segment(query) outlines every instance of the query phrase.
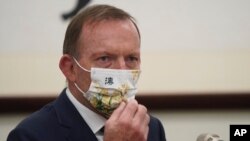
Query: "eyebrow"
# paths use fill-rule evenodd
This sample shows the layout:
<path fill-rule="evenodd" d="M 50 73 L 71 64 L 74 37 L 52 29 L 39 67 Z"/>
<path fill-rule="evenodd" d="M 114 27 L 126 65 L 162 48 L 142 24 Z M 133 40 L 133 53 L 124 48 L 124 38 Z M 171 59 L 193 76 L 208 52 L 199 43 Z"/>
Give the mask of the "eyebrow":
<path fill-rule="evenodd" d="M 99 56 L 100 55 L 112 55 L 112 54 L 106 51 L 99 51 L 94 53 L 89 57 L 93 57 L 94 58 Z"/>
<path fill-rule="evenodd" d="M 116 56 L 117 54 L 117 52 L 112 51 L 108 50 L 104 50 L 100 49 L 99 50 L 95 50 L 95 52 L 93 52 L 93 54 L 89 57 L 93 57 L 94 58 L 99 56 L 100 55 L 107 55 Z M 139 50 L 135 49 L 134 49 L 132 50 L 131 50 L 125 54 L 123 55 L 128 56 L 140 56 L 140 48 Z"/>

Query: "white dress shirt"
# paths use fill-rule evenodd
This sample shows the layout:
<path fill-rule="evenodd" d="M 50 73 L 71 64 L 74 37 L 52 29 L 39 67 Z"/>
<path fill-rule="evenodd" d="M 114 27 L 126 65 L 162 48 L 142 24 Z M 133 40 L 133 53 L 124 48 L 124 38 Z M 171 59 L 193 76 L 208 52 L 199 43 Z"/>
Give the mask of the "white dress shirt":
<path fill-rule="evenodd" d="M 94 112 L 85 106 L 80 103 L 72 94 L 68 88 L 66 89 L 66 93 L 69 99 L 76 108 L 77 110 L 88 125 L 96 136 L 98 140 L 99 141 L 103 141 L 103 133 L 100 133 L 100 130 L 104 125 L 107 119 L 100 115 Z"/>

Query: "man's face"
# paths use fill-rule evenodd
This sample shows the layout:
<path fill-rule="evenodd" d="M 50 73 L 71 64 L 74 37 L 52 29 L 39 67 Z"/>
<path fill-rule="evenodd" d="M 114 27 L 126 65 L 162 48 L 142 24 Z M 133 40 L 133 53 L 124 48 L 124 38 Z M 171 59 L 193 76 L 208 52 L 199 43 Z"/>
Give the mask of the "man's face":
<path fill-rule="evenodd" d="M 80 37 L 79 42 L 80 49 L 79 50 L 80 53 L 79 62 L 83 67 L 89 70 L 93 67 L 99 68 L 122 69 L 140 69 L 140 39 L 137 31 L 135 27 L 132 22 L 128 20 L 124 21 L 114 20 L 110 21 L 106 20 L 108 21 L 103 21 L 97 24 L 88 25 L 84 25 L 83 30 Z M 78 66 L 76 83 L 86 92 L 88 89 L 91 81 L 90 78 L 90 73 L 81 70 Z"/>

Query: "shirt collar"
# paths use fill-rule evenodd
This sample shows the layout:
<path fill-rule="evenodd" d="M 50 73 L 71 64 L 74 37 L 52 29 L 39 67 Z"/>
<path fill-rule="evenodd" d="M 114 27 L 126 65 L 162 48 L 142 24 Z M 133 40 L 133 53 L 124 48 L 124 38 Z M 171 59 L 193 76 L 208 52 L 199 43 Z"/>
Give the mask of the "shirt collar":
<path fill-rule="evenodd" d="M 68 88 L 66 89 L 66 93 L 69 99 L 76 108 L 79 113 L 89 126 L 93 132 L 94 133 L 96 134 L 104 125 L 106 121 L 106 119 L 102 116 L 94 112 L 79 102 L 72 94 Z"/>

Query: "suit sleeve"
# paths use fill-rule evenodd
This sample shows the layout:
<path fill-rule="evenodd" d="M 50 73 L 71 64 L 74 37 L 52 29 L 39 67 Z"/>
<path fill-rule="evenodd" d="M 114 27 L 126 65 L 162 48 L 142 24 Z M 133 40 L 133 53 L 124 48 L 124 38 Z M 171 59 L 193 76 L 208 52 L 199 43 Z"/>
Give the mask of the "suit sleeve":
<path fill-rule="evenodd" d="M 161 139 L 159 140 L 163 141 L 166 141 L 165 132 L 165 131 L 161 122 L 158 120 L 159 128 L 160 132 L 159 130 Z"/>
<path fill-rule="evenodd" d="M 36 138 L 32 132 L 33 131 L 26 130 L 23 128 L 16 128 L 10 132 L 7 138 L 7 141 L 40 141 L 40 140 Z"/>
<path fill-rule="evenodd" d="M 166 141 L 165 132 L 162 124 L 159 119 L 155 118 L 156 117 L 151 116 L 149 126 L 149 128 L 148 141 Z"/>

